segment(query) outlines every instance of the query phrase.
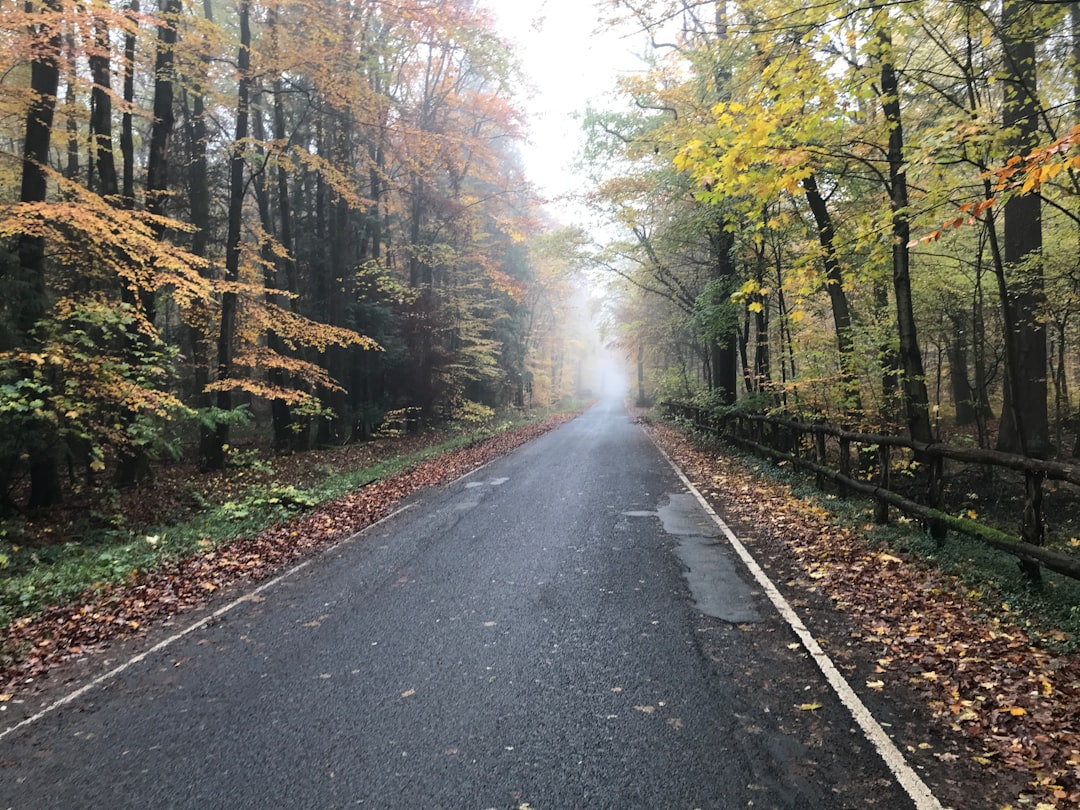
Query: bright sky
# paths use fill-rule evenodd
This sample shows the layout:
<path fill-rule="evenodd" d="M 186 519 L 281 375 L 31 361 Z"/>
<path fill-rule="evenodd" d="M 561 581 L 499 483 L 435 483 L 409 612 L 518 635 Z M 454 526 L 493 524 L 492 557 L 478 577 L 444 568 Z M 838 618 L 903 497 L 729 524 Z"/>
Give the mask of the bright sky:
<path fill-rule="evenodd" d="M 589 102 L 598 107 L 606 106 L 618 75 L 641 66 L 635 54 L 642 50 L 642 37 L 618 32 L 600 24 L 600 13 L 592 0 L 488 0 L 488 4 L 496 13 L 502 33 L 512 43 L 535 92 L 522 94 L 529 121 L 530 143 L 523 149 L 529 173 L 533 182 L 550 198 L 576 190 L 578 184 L 571 167 L 583 139 L 580 122 L 574 114 L 583 112 Z"/>

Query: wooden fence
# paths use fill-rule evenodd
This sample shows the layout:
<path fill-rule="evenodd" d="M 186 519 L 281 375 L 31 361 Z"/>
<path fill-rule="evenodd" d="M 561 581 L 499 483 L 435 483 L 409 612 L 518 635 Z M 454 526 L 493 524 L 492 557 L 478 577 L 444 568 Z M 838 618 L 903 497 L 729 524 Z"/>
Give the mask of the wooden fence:
<path fill-rule="evenodd" d="M 699 430 L 719 436 L 767 457 L 786 461 L 815 474 L 819 489 L 831 481 L 844 493 L 860 493 L 875 499 L 874 518 L 880 524 L 888 523 L 890 506 L 924 523 L 940 543 L 950 529 L 1017 556 L 1026 575 L 1038 582 L 1041 566 L 1073 579 L 1080 579 L 1080 557 L 1045 548 L 1046 532 L 1043 507 L 1043 486 L 1048 480 L 1080 486 L 1080 466 L 977 448 L 957 447 L 942 443 L 925 444 L 901 436 L 848 431 L 820 423 L 808 423 L 789 418 L 737 412 L 722 414 L 686 403 L 669 401 L 662 404 L 667 412 L 691 423 Z M 1024 504 L 1019 537 L 969 519 L 948 514 L 943 505 L 947 460 L 1020 472 L 1024 475 Z M 897 452 L 907 452 L 919 462 L 922 491 L 919 497 L 894 491 L 891 480 L 894 458 Z"/>

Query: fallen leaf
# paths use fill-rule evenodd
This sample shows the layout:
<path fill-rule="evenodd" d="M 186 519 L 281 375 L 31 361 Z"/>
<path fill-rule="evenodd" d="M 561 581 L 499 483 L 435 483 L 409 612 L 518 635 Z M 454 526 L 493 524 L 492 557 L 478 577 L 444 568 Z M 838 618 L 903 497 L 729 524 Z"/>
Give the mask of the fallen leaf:
<path fill-rule="evenodd" d="M 822 708 L 822 704 L 818 703 L 804 703 L 798 705 L 797 708 L 801 711 L 815 711 Z"/>
<path fill-rule="evenodd" d="M 416 694 L 415 689 L 411 688 L 401 693 L 401 698 L 408 698 Z"/>
<path fill-rule="evenodd" d="M 646 714 L 651 714 L 656 711 L 656 707 L 649 705 L 635 705 L 633 708 L 636 710 Z"/>
<path fill-rule="evenodd" d="M 882 691 L 885 683 L 881 680 L 872 680 L 870 681 L 866 681 L 866 686 L 871 689 L 877 691 Z"/>

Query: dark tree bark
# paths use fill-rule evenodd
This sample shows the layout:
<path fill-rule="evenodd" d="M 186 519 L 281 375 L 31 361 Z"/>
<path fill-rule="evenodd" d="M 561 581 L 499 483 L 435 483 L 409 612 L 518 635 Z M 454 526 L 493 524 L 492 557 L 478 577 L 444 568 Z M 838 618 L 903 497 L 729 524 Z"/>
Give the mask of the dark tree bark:
<path fill-rule="evenodd" d="M 47 179 L 46 175 L 59 81 L 59 63 L 61 55 L 62 39 L 59 20 L 54 19 L 44 23 L 35 33 L 35 56 L 31 66 L 31 100 L 26 119 L 20 198 L 22 202 L 44 202 L 47 197 Z M 18 254 L 27 293 L 13 312 L 17 335 L 29 345 L 35 345 L 33 330 L 46 313 L 47 305 L 46 282 L 46 247 L 43 237 L 24 235 L 18 239 Z M 61 494 L 55 444 L 51 434 L 31 438 L 29 508 L 34 509 L 44 508 L 60 502 Z M 43 7 L 50 12 L 59 12 L 59 2 L 48 0 Z"/>
<path fill-rule="evenodd" d="M 823 254 L 823 261 L 826 272 L 826 289 L 829 297 L 836 333 L 836 339 L 842 378 L 848 393 L 850 405 L 848 409 L 856 411 L 861 410 L 861 400 L 853 372 L 853 351 L 852 318 L 846 293 L 843 284 L 843 274 L 835 247 L 835 227 L 826 203 L 821 194 L 814 174 L 810 174 L 802 183 L 804 192 L 813 216 Z"/>
<path fill-rule="evenodd" d="M 880 61 L 881 95 L 882 109 L 889 128 L 888 146 L 889 190 L 892 217 L 892 254 L 893 284 L 899 339 L 899 358 L 903 374 L 902 387 L 909 433 L 914 440 L 928 443 L 933 440 L 925 375 L 914 315 L 910 278 L 910 258 L 908 245 L 910 234 L 908 189 L 904 164 L 904 143 L 898 77 L 895 66 L 891 36 L 884 25 L 877 30 Z"/>
<path fill-rule="evenodd" d="M 168 187 L 168 166 L 171 136 L 174 124 L 173 104 L 174 100 L 173 73 L 177 40 L 177 21 L 182 8 L 181 0 L 165 0 L 162 9 L 163 21 L 158 27 L 158 39 L 155 59 L 153 121 L 151 126 L 146 185 L 146 205 L 149 212 L 158 216 L 165 213 L 165 193 Z M 150 476 L 150 458 L 141 447 L 133 447 L 120 451 L 115 480 L 120 487 L 130 486 Z M 98 146 L 99 170 L 103 184 L 103 194 L 116 195 L 119 190 L 111 147 L 111 124 L 109 130 L 109 148 L 107 152 Z M 144 288 L 134 292 L 124 289 L 125 299 L 141 309 L 148 322 L 153 323 L 156 316 L 156 297 L 153 290 Z M 134 173 L 125 163 L 125 200 L 133 204 L 133 196 L 126 193 L 129 173 Z M 155 225 L 156 237 L 160 239 L 164 237 L 164 229 Z M 125 54 L 129 47 L 134 51 L 134 41 L 125 41 Z M 108 193 L 104 189 L 106 183 L 106 169 L 110 176 Z M 133 343 L 140 339 L 136 334 L 129 337 Z M 95 78 L 95 93 L 101 83 Z M 111 104 L 107 112 L 111 120 Z M 103 73 L 109 70 L 106 62 Z M 131 70 L 130 64 L 124 69 Z"/>
<path fill-rule="evenodd" d="M 230 159 L 228 223 L 226 244 L 225 281 L 234 283 L 239 277 L 244 198 L 246 190 L 245 173 L 245 157 L 246 143 L 249 133 L 249 112 L 251 89 L 250 62 L 250 0 L 239 0 L 239 21 L 240 41 L 237 60 L 239 75 L 237 98 L 235 138 Z M 217 354 L 217 381 L 229 379 L 233 371 L 234 343 L 236 322 L 237 294 L 227 290 L 222 296 Z M 212 469 L 223 469 L 225 465 L 225 449 L 229 436 L 229 425 L 225 422 L 218 422 L 213 439 L 206 448 L 208 454 L 203 460 L 204 465 Z M 221 411 L 231 411 L 233 403 L 230 390 L 222 390 L 217 393 L 216 404 Z"/>
<path fill-rule="evenodd" d="M 951 397 L 955 407 L 955 425 L 965 426 L 976 422 L 978 417 L 977 398 L 968 375 L 970 339 L 970 331 L 967 315 L 964 311 L 951 311 L 946 314 L 952 326 L 952 335 L 946 339 Z"/>
<path fill-rule="evenodd" d="M 711 337 L 709 344 L 709 353 L 712 376 L 711 384 L 712 390 L 720 392 L 720 399 L 724 404 L 733 405 L 737 398 L 739 367 L 736 327 L 734 323 Z M 733 252 L 734 244 L 734 235 L 724 227 L 724 222 L 717 222 L 709 234 L 713 266 L 713 280 L 722 284 L 730 285 L 735 276 L 735 268 Z"/>
<path fill-rule="evenodd" d="M 124 207 L 134 209 L 135 202 L 134 179 L 134 141 L 132 108 L 134 104 L 135 92 L 135 72 L 134 68 L 137 41 L 135 33 L 131 31 L 126 34 L 124 40 L 123 97 L 125 101 L 125 109 L 121 117 L 120 149 L 122 158 L 122 187 L 121 191 Z M 130 0 L 128 7 L 128 14 L 134 21 L 140 12 L 139 0 Z"/>
<path fill-rule="evenodd" d="M 177 24 L 182 8 L 182 0 L 165 0 L 162 10 L 163 22 L 158 28 L 158 39 L 155 60 L 155 85 L 153 107 L 153 119 L 147 163 L 146 198 L 147 210 L 154 215 L 164 215 L 169 169 L 170 143 L 174 126 L 174 75 L 175 53 L 178 39 Z M 154 320 L 154 301 L 152 293 L 142 294 L 144 308 L 149 320 Z M 159 229 L 158 238 L 163 235 Z"/>
<path fill-rule="evenodd" d="M 997 449 L 1043 457 L 1051 453 L 1047 401 L 1047 375 L 1048 359 L 1046 333 L 1039 319 L 1044 301 L 1043 274 L 1041 262 L 1042 240 L 1041 202 L 1038 194 L 1012 195 L 1006 202 L 1003 213 L 1002 259 L 1006 271 L 1014 273 L 1007 300 L 1002 302 L 1006 319 L 1005 328 L 1013 334 L 1012 349 L 1008 358 L 1009 389 L 1011 407 L 1003 411 Z M 1002 125 L 1016 134 L 1009 142 L 1012 154 L 1024 154 L 1037 143 L 1040 106 L 1037 93 L 1036 33 L 1032 6 L 1025 0 L 1005 0 L 1002 11 L 1001 37 L 1005 56 L 1006 74 L 1003 79 Z"/>
<path fill-rule="evenodd" d="M 291 409 L 287 401 L 278 396 L 271 400 L 273 447 L 278 454 L 291 450 L 292 428 L 293 422 Z M 262 226 L 268 236 L 275 235 L 275 225 L 265 171 L 259 171 L 255 176 L 253 184 Z M 265 296 L 268 302 L 275 303 L 275 290 L 279 288 L 277 265 L 279 261 L 268 243 L 263 243 L 261 257 L 264 264 L 264 278 Z M 251 117 L 255 138 L 263 144 L 266 140 L 266 133 L 261 110 L 254 108 Z M 267 329 L 267 348 L 276 354 L 283 354 L 288 350 L 274 329 Z M 286 381 L 283 372 L 278 368 L 269 370 L 268 379 L 273 386 L 283 387 Z"/>
<path fill-rule="evenodd" d="M 114 197 L 120 190 L 113 149 L 112 124 L 111 67 L 109 33 L 105 20 L 97 19 L 94 26 L 95 48 L 88 59 L 94 86 L 91 93 L 91 119 L 90 124 L 92 139 L 91 144 L 99 182 L 98 192 L 105 197 Z"/>
<path fill-rule="evenodd" d="M 64 173 L 65 177 L 72 180 L 77 179 L 80 171 L 80 143 L 77 89 L 77 78 L 74 37 L 68 33 L 65 37 L 67 76 L 67 85 L 65 97 L 66 130 L 67 140 L 67 161 Z"/>

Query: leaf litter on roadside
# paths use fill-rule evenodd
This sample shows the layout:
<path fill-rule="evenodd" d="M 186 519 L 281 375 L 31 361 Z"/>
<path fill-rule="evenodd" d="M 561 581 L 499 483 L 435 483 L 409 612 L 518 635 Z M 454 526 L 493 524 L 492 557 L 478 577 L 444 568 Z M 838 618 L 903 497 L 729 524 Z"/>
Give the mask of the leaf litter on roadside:
<path fill-rule="evenodd" d="M 758 475 L 740 462 L 699 449 L 682 433 L 664 424 L 648 423 L 648 430 L 691 479 L 711 482 L 703 492 L 720 514 L 778 539 L 789 561 L 803 572 L 787 583 L 787 587 L 823 592 L 856 623 L 855 637 L 844 641 L 864 646 L 871 665 L 865 684 L 870 691 L 888 700 L 890 689 L 902 685 L 920 695 L 933 722 L 974 744 L 982 752 L 970 758 L 985 770 L 1021 774 L 1030 788 L 1016 799 L 1018 805 L 1051 808 L 1080 807 L 1080 660 L 1075 656 L 1055 654 L 1036 646 L 1023 630 L 1007 622 L 1007 617 L 989 617 L 957 588 L 951 576 L 904 559 L 904 553 L 872 549 L 861 534 L 832 522 L 823 507 L 795 498 L 786 487 Z M 933 756 L 943 762 L 955 762 L 959 755 L 944 751 Z M 1009 796 L 1001 796 L 997 807 L 1008 807 Z"/>

